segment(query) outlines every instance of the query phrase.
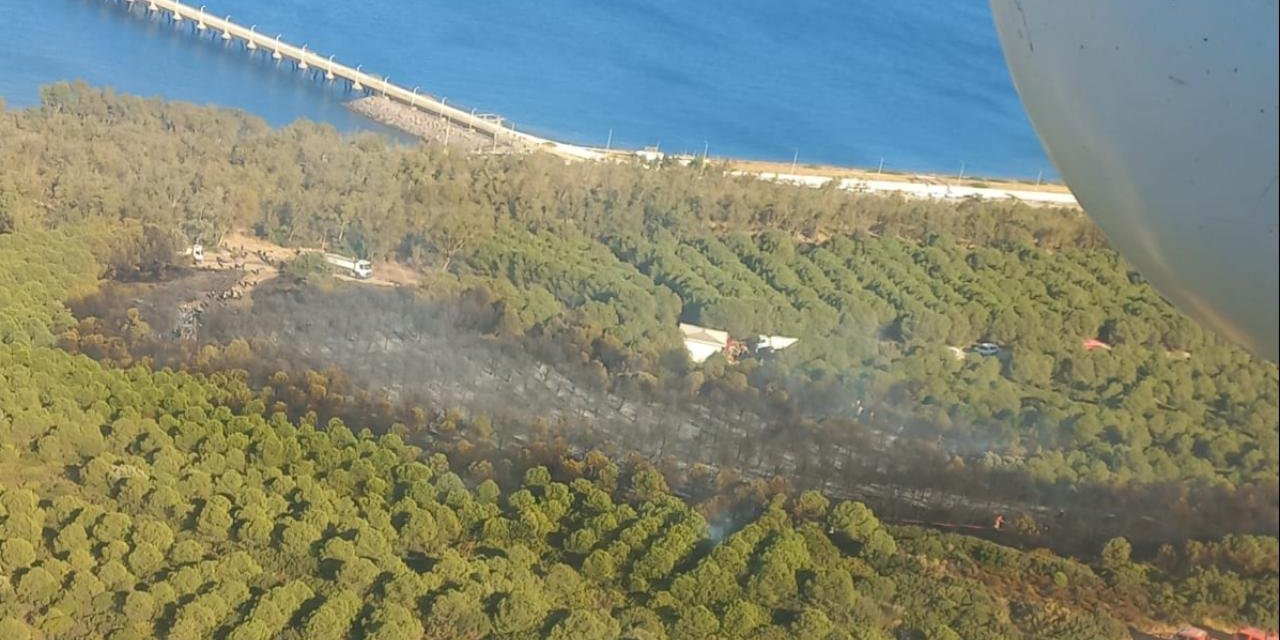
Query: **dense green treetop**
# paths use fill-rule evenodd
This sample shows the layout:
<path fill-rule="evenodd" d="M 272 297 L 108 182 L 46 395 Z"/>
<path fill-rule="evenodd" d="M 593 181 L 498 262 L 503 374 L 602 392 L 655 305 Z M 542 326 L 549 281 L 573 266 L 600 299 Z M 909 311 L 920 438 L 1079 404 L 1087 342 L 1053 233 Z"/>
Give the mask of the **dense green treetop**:
<path fill-rule="evenodd" d="M 137 367 L 121 370 L 41 345 L 68 316 L 60 297 L 92 283 L 105 270 L 80 240 L 40 231 L 0 236 L 1 255 L 15 265 L 48 258 L 33 280 L 0 281 L 0 295 L 25 306 L 10 313 L 32 319 L 0 347 L 0 626 L 13 637 L 228 638 L 783 638 L 1120 638 L 1126 623 L 1213 618 L 1275 624 L 1277 554 L 1273 539 L 1240 536 L 1164 549 L 1154 563 L 1135 562 L 1125 540 L 1109 542 L 1096 565 L 913 528 L 887 528 L 860 502 L 831 503 L 816 493 L 774 500 L 756 517 L 713 540 L 708 520 L 670 492 L 655 469 L 637 468 L 618 486 L 615 466 L 592 462 L 585 476 L 565 483 L 538 466 L 505 492 L 491 482 L 465 483 L 445 457 L 337 420 L 317 425 L 313 414 L 297 422 L 267 408 L 268 393 L 249 388 L 234 371 L 203 376 Z"/>
<path fill-rule="evenodd" d="M 113 276 L 141 273 L 183 242 L 213 243 L 238 226 L 286 244 L 327 247 L 377 259 L 393 259 L 438 274 L 431 282 L 481 289 L 501 312 L 497 332 L 569 342 L 615 383 L 693 397 L 725 392 L 756 411 L 808 418 L 855 415 L 859 401 L 881 419 L 879 427 L 910 424 L 915 435 L 986 469 L 1017 472 L 1038 485 L 1126 486 L 1191 480 L 1232 489 L 1275 486 L 1280 475 L 1280 399 L 1277 369 L 1220 340 L 1175 311 L 1113 253 L 1081 212 L 993 202 L 936 202 L 775 185 L 701 166 L 652 169 L 608 163 L 565 163 L 541 156 L 469 157 L 437 146 L 400 147 L 373 136 L 342 137 L 327 127 L 302 122 L 278 131 L 237 112 L 114 95 L 79 84 L 46 87 L 41 108 L 0 113 L 0 227 L 31 229 L 82 222 L 134 229 L 97 251 Z M 761 332 L 799 337 L 800 343 L 777 356 L 725 367 L 718 358 L 698 371 L 680 358 L 677 320 L 724 328 L 741 339 Z M 1003 346 L 1000 358 L 955 355 L 980 340 Z M 1091 337 L 1110 343 L 1111 349 L 1084 350 Z"/>
<path fill-rule="evenodd" d="M 814 416 L 851 415 L 847 430 L 878 426 L 853 408 L 859 399 L 886 421 L 959 450 L 953 466 L 1015 472 L 1047 486 L 1115 486 L 1195 480 L 1231 489 L 1276 486 L 1277 370 L 1202 331 L 1175 312 L 1112 253 L 1081 214 L 1008 204 L 924 202 L 773 185 L 704 168 L 564 164 L 544 157 L 466 157 L 435 147 L 403 148 L 305 123 L 275 131 L 240 113 L 110 95 L 78 85 L 54 85 L 38 110 L 0 112 L 0 631 L 14 638 L 545 638 L 1121 638 L 1126 627 L 1217 620 L 1276 626 L 1276 538 L 1242 535 L 1170 545 L 1145 555 L 1119 537 L 1088 562 L 918 528 L 886 526 L 865 504 L 808 494 L 766 496 L 747 518 L 713 520 L 670 491 L 662 473 L 638 460 L 621 466 L 597 453 L 581 455 L 571 476 L 532 466 L 502 487 L 479 469 L 406 442 L 403 427 L 375 433 L 358 420 L 319 420 L 315 410 L 288 413 L 271 386 L 253 387 L 236 367 L 194 373 L 153 369 L 143 357 L 122 368 L 54 348 L 81 331 L 65 303 L 93 290 L 103 276 L 126 280 L 158 272 L 186 242 L 213 243 L 240 226 L 289 245 L 327 247 L 413 266 L 499 310 L 494 333 L 573 346 L 612 383 L 694 400 L 729 397 L 786 425 L 817 425 Z M 681 320 L 803 339 L 776 357 L 694 367 L 683 357 L 673 325 Z M 956 357 L 950 349 L 982 339 L 1006 346 L 1000 358 Z M 121 324 L 121 333 L 151 333 L 134 311 Z M 1081 339 L 1107 340 L 1113 349 L 1085 352 Z"/>

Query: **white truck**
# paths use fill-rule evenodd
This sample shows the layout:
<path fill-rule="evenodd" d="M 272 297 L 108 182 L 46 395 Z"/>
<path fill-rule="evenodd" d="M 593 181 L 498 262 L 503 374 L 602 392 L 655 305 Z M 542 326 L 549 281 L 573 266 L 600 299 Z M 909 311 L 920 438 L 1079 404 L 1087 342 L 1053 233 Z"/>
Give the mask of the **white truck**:
<path fill-rule="evenodd" d="M 372 276 L 373 271 L 370 261 L 362 259 L 350 258 L 337 254 L 325 253 L 324 258 L 327 263 L 350 272 L 355 277 L 361 279 L 366 279 Z"/>

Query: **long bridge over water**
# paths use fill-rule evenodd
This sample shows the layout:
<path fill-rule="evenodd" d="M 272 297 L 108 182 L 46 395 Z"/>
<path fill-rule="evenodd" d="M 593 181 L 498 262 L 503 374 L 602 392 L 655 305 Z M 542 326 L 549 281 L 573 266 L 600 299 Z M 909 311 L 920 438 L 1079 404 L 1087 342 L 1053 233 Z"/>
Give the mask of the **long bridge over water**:
<path fill-rule="evenodd" d="M 208 34 L 223 41 L 243 43 L 245 50 L 269 52 L 273 59 L 292 63 L 298 71 L 320 74 L 328 81 L 345 81 L 356 92 L 375 92 L 387 98 L 481 133 L 517 149 L 546 151 L 569 159 L 601 159 L 603 154 L 588 148 L 558 142 L 518 131 L 498 117 L 469 112 L 447 104 L 443 101 L 393 83 L 385 76 L 381 76 L 335 61 L 332 55 L 328 56 L 259 32 L 253 27 L 246 27 L 207 12 L 203 6 L 198 8 L 173 0 L 108 0 L 129 7 L 142 6 L 149 14 L 159 14 L 180 25 L 189 24 L 196 35 Z"/>

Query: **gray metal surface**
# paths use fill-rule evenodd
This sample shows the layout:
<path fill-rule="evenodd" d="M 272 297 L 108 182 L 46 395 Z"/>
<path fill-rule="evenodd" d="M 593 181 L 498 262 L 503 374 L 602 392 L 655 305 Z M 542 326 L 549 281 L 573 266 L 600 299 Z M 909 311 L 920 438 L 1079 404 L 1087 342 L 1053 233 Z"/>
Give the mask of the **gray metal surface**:
<path fill-rule="evenodd" d="M 1278 312 L 1277 187 L 1277 2 L 1273 0 L 1232 0 L 1228 2 L 1166 0 L 991 0 L 995 21 L 1017 89 L 1048 154 L 1080 202 L 1122 254 L 1174 304 L 1209 327 L 1266 358 L 1276 360 Z"/>

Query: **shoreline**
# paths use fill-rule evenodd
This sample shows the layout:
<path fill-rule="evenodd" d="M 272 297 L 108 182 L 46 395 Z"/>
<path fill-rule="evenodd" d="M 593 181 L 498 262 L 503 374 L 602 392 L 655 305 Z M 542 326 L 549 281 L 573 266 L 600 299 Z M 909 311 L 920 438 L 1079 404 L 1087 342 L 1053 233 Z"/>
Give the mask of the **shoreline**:
<path fill-rule="evenodd" d="M 816 188 L 824 187 L 834 180 L 839 188 L 850 192 L 892 194 L 924 199 L 957 200 L 971 198 L 990 200 L 1014 200 L 1037 206 L 1057 206 L 1079 208 L 1079 204 L 1066 186 L 1060 183 L 1003 178 L 950 176 L 940 174 L 892 172 L 826 165 L 796 165 L 772 161 L 709 157 L 707 162 L 723 167 L 728 175 L 747 176 L 771 182 Z M 425 141 L 459 147 L 466 153 L 489 154 L 523 153 L 546 151 L 569 161 L 604 161 L 655 164 L 670 161 L 688 165 L 698 160 L 697 156 L 664 154 L 656 149 L 605 149 L 570 145 L 526 134 L 518 136 L 498 135 L 455 120 L 441 113 L 432 112 L 381 95 L 368 95 L 343 103 L 347 108 L 373 121 L 395 128 Z"/>
<path fill-rule="evenodd" d="M 849 179 L 917 182 L 942 181 L 958 186 L 982 187 L 986 186 L 1053 193 L 1069 193 L 1067 186 L 1059 181 L 997 176 L 951 174 L 893 169 L 879 169 L 864 167 L 850 167 L 826 164 L 798 164 L 792 171 L 792 163 L 779 161 L 725 158 L 734 169 L 749 171 Z"/>

